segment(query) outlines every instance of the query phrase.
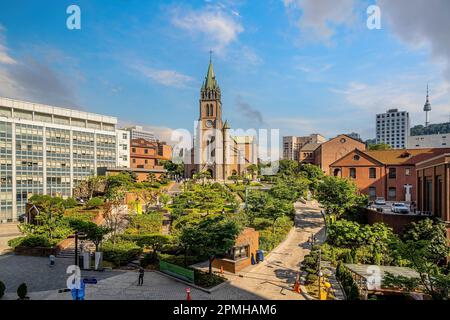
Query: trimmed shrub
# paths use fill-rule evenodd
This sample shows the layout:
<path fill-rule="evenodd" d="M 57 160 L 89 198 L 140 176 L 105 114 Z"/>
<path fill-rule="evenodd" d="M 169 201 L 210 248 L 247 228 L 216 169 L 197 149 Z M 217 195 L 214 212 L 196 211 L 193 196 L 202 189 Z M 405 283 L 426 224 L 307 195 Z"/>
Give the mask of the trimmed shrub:
<path fill-rule="evenodd" d="M 10 239 L 7 243 L 9 247 L 13 249 L 18 246 L 20 246 L 21 243 L 25 237 L 18 237 L 16 238 Z"/>
<path fill-rule="evenodd" d="M 116 266 L 120 266 L 126 264 L 131 261 L 138 257 L 142 252 L 142 248 L 138 246 L 135 242 L 123 240 L 118 240 L 115 244 L 110 241 L 103 243 L 102 248 L 103 254 L 105 260 L 114 263 Z"/>
<path fill-rule="evenodd" d="M 27 295 L 27 287 L 25 283 L 23 283 L 18 287 L 17 292 L 17 294 L 20 300 L 24 300 L 28 298 Z"/>
<path fill-rule="evenodd" d="M 12 248 L 21 247 L 30 247 L 28 248 L 37 247 L 43 247 L 48 248 L 52 247 L 57 244 L 60 240 L 58 239 L 53 239 L 51 240 L 46 237 L 42 235 L 28 235 L 30 236 L 15 238 L 8 241 L 8 245 Z"/>
<path fill-rule="evenodd" d="M 88 209 L 97 209 L 101 207 L 104 203 L 103 199 L 96 197 L 94 197 L 87 202 L 86 207 Z"/>
<path fill-rule="evenodd" d="M 4 291 L 5 293 L 6 288 L 5 284 L 1 281 L 0 282 L 0 300 L 4 295 Z"/>
<path fill-rule="evenodd" d="M 78 205 L 77 201 L 73 198 L 67 198 L 64 202 L 64 207 L 67 208 L 67 209 L 76 207 Z"/>
<path fill-rule="evenodd" d="M 129 226 L 125 231 L 126 234 L 153 234 L 160 233 L 162 229 L 163 214 L 160 212 L 149 212 L 151 213 L 133 216 L 130 222 Z"/>

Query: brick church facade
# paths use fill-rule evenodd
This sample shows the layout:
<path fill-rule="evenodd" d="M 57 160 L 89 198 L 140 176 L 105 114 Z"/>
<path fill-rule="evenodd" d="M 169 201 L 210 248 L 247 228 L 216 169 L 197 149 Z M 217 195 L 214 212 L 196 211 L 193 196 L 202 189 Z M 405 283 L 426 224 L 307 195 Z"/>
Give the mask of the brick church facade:
<path fill-rule="evenodd" d="M 225 180 L 234 175 L 247 173 L 247 168 L 251 165 L 257 165 L 257 149 L 255 136 L 232 136 L 232 131 L 227 121 L 222 121 L 222 109 L 221 90 L 216 79 L 212 62 L 210 59 L 208 70 L 200 92 L 199 111 L 199 116 L 194 139 L 194 147 L 186 156 L 189 161 L 185 161 L 185 177 L 192 178 L 196 173 L 208 172 L 213 180 Z"/>

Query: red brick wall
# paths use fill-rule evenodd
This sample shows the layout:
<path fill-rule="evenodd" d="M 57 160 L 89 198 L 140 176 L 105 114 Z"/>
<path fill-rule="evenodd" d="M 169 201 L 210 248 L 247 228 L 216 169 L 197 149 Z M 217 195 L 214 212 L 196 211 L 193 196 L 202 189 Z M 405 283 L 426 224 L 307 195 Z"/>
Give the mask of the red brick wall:
<path fill-rule="evenodd" d="M 384 223 L 393 229 L 394 233 L 401 235 L 404 231 L 405 227 L 412 222 L 416 222 L 426 218 L 425 216 L 410 215 L 394 214 L 385 214 L 372 210 L 366 209 L 367 221 L 368 219 L 368 224 L 372 225 L 376 223 L 380 222 Z"/>
<path fill-rule="evenodd" d="M 330 174 L 330 165 L 334 162 L 340 159 L 353 150 L 357 149 L 361 150 L 365 150 L 366 147 L 364 143 L 358 141 L 343 135 L 342 135 L 330 140 L 322 145 L 316 150 L 315 155 L 316 164 L 319 165 L 326 174 Z"/>

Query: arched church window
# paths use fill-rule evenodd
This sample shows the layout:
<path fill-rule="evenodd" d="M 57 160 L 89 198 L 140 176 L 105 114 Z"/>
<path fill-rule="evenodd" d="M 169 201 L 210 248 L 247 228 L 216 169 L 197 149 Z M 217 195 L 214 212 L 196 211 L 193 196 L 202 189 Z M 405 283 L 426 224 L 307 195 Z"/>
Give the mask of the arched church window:
<path fill-rule="evenodd" d="M 209 107 L 210 107 L 210 116 L 211 116 L 215 115 L 213 113 L 213 106 L 211 103 Z"/>

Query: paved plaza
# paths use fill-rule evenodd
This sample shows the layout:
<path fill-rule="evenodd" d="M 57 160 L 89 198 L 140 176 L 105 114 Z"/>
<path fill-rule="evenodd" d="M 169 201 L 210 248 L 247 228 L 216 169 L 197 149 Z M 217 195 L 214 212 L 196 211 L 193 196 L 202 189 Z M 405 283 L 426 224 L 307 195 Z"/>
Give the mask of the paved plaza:
<path fill-rule="evenodd" d="M 16 290 L 21 283 L 27 283 L 30 298 L 34 300 L 71 300 L 71 293 L 58 293 L 58 290 L 66 288 L 66 282 L 69 275 L 65 273 L 68 266 L 74 262 L 68 258 L 57 259 L 54 267 L 49 267 L 47 258 L 9 255 L 0 256 L 0 278 L 6 285 L 6 296 L 2 299 L 17 299 Z M 87 284 L 86 289 L 86 300 L 185 300 L 187 285 L 167 277 L 157 272 L 146 272 L 143 286 L 137 286 L 138 274 L 134 271 L 114 271 L 101 272 L 89 271 L 82 271 L 82 277 L 94 277 L 99 281 L 95 285 Z M 211 294 L 191 287 L 191 299 L 204 300 L 249 300 L 262 299 L 259 296 L 228 283 Z"/>
<path fill-rule="evenodd" d="M 11 239 L 21 236 L 21 234 L 18 229 L 17 224 L 18 223 L 6 223 L 4 224 L 0 223 L 0 255 L 4 254 L 10 251 L 10 249 L 7 243 Z"/>
<path fill-rule="evenodd" d="M 314 232 L 320 240 L 324 235 L 323 220 L 316 202 L 309 202 L 305 204 L 297 203 L 295 225 L 284 242 L 271 252 L 264 261 L 257 265 L 248 267 L 236 275 L 226 274 L 230 281 L 211 293 L 211 294 L 191 287 L 191 295 L 193 299 L 204 300 L 250 300 L 267 299 L 280 300 L 285 299 L 302 301 L 305 297 L 292 291 L 292 286 L 304 256 L 310 251 L 308 239 Z M 24 256 L 19 256 L 12 254 L 0 255 L 0 280 L 6 284 L 6 295 L 3 299 L 16 299 L 16 289 L 22 282 L 27 284 L 30 298 L 38 300 L 67 300 L 72 299 L 70 293 L 58 293 L 58 290 L 66 288 L 66 282 L 69 276 L 66 272 L 67 267 L 75 262 L 70 258 L 57 258 L 55 267 L 50 267 L 48 258 Z M 185 290 L 187 285 L 156 272 L 146 272 L 143 286 L 137 286 L 138 274 L 134 271 L 124 271 L 110 270 L 102 272 L 82 271 L 82 277 L 95 277 L 99 282 L 94 285 L 86 285 L 86 300 L 183 300 L 187 297 Z"/>

